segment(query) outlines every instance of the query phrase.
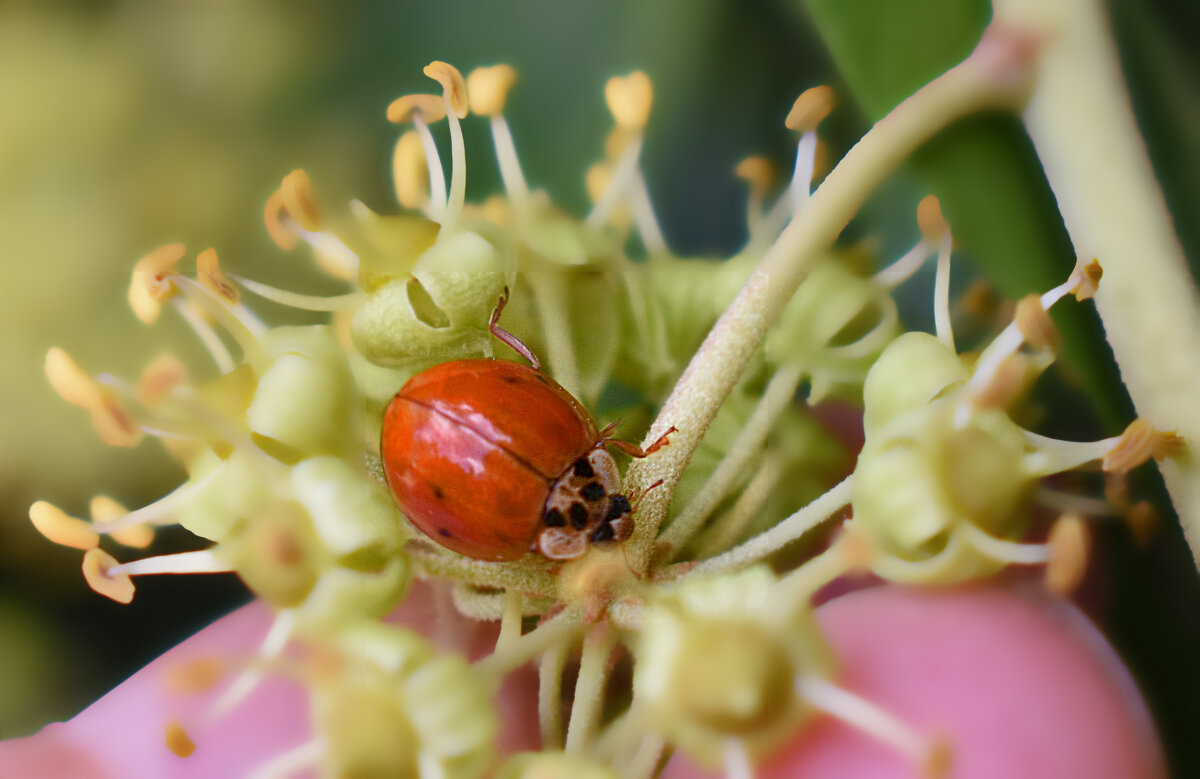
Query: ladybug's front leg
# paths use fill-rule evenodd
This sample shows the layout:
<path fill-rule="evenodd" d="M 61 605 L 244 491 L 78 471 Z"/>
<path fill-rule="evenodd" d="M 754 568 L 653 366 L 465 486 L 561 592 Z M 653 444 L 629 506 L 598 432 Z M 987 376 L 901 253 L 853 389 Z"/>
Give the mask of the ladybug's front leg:
<path fill-rule="evenodd" d="M 614 422 L 602 431 L 602 438 L 598 445 L 615 448 L 624 453 L 636 458 L 644 458 L 657 451 L 661 448 L 669 444 L 668 436 L 672 433 L 677 432 L 677 428 L 672 426 L 647 448 L 643 449 L 633 444 L 608 437 L 608 433 L 618 424 Z"/>
<path fill-rule="evenodd" d="M 498 326 L 498 320 L 509 298 L 509 291 L 506 285 L 492 314 L 488 327 L 492 335 L 509 346 L 515 351 L 530 362 L 532 367 L 536 371 L 540 371 L 540 362 L 536 355 L 521 341 L 513 334 Z"/>

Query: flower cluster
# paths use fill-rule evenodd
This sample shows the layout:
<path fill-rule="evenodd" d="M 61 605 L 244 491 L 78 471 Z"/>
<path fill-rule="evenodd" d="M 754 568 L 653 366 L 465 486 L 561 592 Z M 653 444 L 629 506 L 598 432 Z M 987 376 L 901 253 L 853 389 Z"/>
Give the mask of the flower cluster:
<path fill-rule="evenodd" d="M 286 175 L 264 209 L 266 228 L 282 250 L 307 244 L 320 267 L 350 287 L 344 294 L 318 298 L 223 273 L 214 250 L 199 253 L 194 277 L 180 270 L 184 246 L 164 246 L 137 262 L 128 296 L 135 315 L 151 324 L 168 304 L 191 326 L 211 354 L 216 374 L 200 379 L 170 355 L 152 361 L 137 381 L 90 374 L 59 348 L 46 355 L 46 376 L 63 399 L 88 411 L 101 438 L 118 447 L 155 437 L 187 470 L 188 481 L 160 501 L 130 512 L 102 495 L 92 502 L 90 522 L 38 501 L 29 516 L 47 539 L 84 550 L 83 573 L 95 591 L 127 604 L 139 574 L 232 571 L 278 615 L 258 659 L 233 680 L 217 708 L 234 707 L 263 673 L 289 673 L 310 690 L 314 741 L 279 759 L 288 766 L 319 764 L 328 775 L 475 777 L 494 769 L 496 720 L 487 695 L 507 672 L 538 658 L 543 696 L 540 728 L 546 753 L 512 758 L 498 775 L 650 776 L 668 745 L 741 776 L 822 710 L 855 723 L 936 774 L 946 767 L 952 747 L 935 734 L 919 733 L 836 685 L 837 664 L 810 615 L 813 596 L 840 575 L 867 571 L 896 582 L 947 583 L 990 576 L 1006 565 L 1046 564 L 1051 588 L 1069 590 L 1087 563 L 1083 519 L 1100 501 L 1048 495 L 1039 479 L 1096 460 L 1111 474 L 1179 452 L 1179 438 L 1135 421 L 1121 437 L 1084 445 L 1054 441 L 1020 428 L 1007 412 L 1052 360 L 1056 333 L 1046 310 L 1069 293 L 1086 300 L 1100 280 L 1098 263 L 1081 264 L 1063 286 L 1019 302 L 1013 321 L 977 356 L 956 353 L 949 306 L 950 228 L 931 198 L 917 212 L 923 236 L 912 250 L 877 274 L 863 270 L 858 253 L 828 249 L 760 333 L 762 343 L 725 391 L 690 399 L 706 413 L 657 421 L 680 430 L 676 472 L 632 496 L 635 525 L 639 499 L 659 489 L 672 508 L 650 537 L 644 570 L 621 547 L 598 545 L 566 564 L 531 554 L 513 563 L 488 563 L 448 552 L 412 528 L 395 505 L 382 475 L 379 444 L 384 408 L 409 378 L 440 362 L 493 356 L 493 334 L 545 356 L 547 374 L 587 407 L 602 403 L 641 433 L 711 331 L 766 256 L 786 251 L 788 231 L 812 205 L 821 120 L 834 108 L 830 89 L 818 86 L 799 96 L 786 122 L 798 135 L 794 174 L 778 193 L 769 162 L 751 157 L 736 170 L 750 185 L 747 247 L 723 263 L 673 256 L 656 221 L 639 160 L 654 93 L 643 72 L 611 80 L 604 92 L 616 124 L 586 181 L 595 205 L 582 220 L 565 213 L 525 180 L 503 109 L 517 74 L 506 66 L 477 69 L 466 78 L 445 62 L 424 69 L 441 93 L 406 95 L 388 106 L 387 119 L 405 126 L 392 156 L 398 214 L 378 214 L 357 202 L 335 217 L 301 169 Z M 404 599 L 413 576 L 447 581 L 456 608 L 471 618 L 502 623 L 496 651 L 475 663 L 440 653 L 410 630 L 379 621 Z M 472 114 L 488 118 L 505 192 L 480 204 L 466 201 L 466 153 L 461 124 Z M 901 333 L 892 290 L 936 254 L 935 334 Z M 212 542 L 207 550 L 118 562 L 99 542 L 142 548 L 169 522 Z M 819 413 L 848 400 L 862 403 L 865 440 L 859 460 Z M 327 318 L 310 326 L 269 327 L 241 300 L 244 291 Z M 828 549 L 800 564 L 777 552 L 821 525 L 843 528 Z M 1068 507 L 1045 543 L 1026 543 L 1033 501 Z M 579 664 L 566 733 L 558 707 L 567 665 Z M 451 140 L 448 182 L 431 125 L 444 120 Z M 614 691 L 612 665 L 622 655 L 633 661 L 632 684 Z M 498 300 L 511 293 L 502 331 L 492 327 Z M 283 658 L 288 645 L 306 650 L 299 670 Z M 172 724 L 171 744 L 190 744 Z"/>

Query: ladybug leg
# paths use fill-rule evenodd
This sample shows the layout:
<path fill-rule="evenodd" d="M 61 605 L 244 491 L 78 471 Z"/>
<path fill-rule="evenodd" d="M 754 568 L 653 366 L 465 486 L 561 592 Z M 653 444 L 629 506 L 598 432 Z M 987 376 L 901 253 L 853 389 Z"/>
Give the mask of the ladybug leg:
<path fill-rule="evenodd" d="M 498 322 L 500 315 L 508 301 L 509 293 L 507 285 L 501 295 L 489 321 L 488 328 L 492 335 L 510 347 L 520 355 L 529 361 L 534 370 L 540 370 L 540 362 L 536 355 L 521 341 L 514 335 L 498 326 Z"/>
<path fill-rule="evenodd" d="M 657 451 L 661 448 L 669 444 L 668 436 L 673 432 L 677 432 L 677 428 L 672 426 L 647 448 L 643 449 L 630 443 L 605 437 L 601 439 L 600 445 L 610 446 L 636 458 L 644 458 Z M 614 427 L 611 425 L 603 431 L 606 433 Z"/>

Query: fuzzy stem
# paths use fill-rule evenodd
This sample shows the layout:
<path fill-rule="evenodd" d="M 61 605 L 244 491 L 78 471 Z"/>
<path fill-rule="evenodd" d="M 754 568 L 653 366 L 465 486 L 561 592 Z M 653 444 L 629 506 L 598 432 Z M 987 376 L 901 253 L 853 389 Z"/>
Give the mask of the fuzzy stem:
<path fill-rule="evenodd" d="M 553 598 L 557 596 L 558 586 L 556 577 L 544 571 L 518 567 L 508 564 L 501 564 L 471 560 L 464 557 L 436 552 L 420 542 L 408 544 L 404 553 L 421 567 L 425 573 L 470 584 L 517 590 L 525 594 Z"/>
<path fill-rule="evenodd" d="M 475 668 L 484 674 L 493 674 L 499 677 L 515 669 L 559 643 L 567 640 L 569 636 L 579 629 L 582 622 L 582 610 L 575 608 L 568 608 L 512 642 L 503 649 L 479 660 L 475 664 Z"/>
<path fill-rule="evenodd" d="M 538 705 L 541 742 L 544 749 L 555 749 L 563 747 L 562 705 L 561 701 L 563 672 L 570 644 L 566 641 L 562 641 L 552 647 L 543 654 L 539 664 L 539 674 Z"/>
<path fill-rule="evenodd" d="M 723 554 L 707 560 L 692 568 L 686 575 L 706 575 L 739 569 L 759 560 L 797 539 L 826 520 L 850 501 L 852 478 L 848 477 L 840 483 L 772 528 Z"/>
<path fill-rule="evenodd" d="M 1096 0 L 994 0 L 997 21 L 1036 33 L 1045 44 L 1038 60 L 1036 88 L 1022 118 L 1039 155 L 1077 255 L 1100 259 L 1105 275 L 1094 299 L 1123 379 L 1140 416 L 1159 429 L 1175 429 L 1189 442 L 1200 442 L 1200 409 L 1194 399 L 1200 380 L 1200 301 L 1130 106 L 1114 45 L 1106 28 L 1103 3 Z M 1159 465 L 1194 556 L 1200 565 L 1200 463 L 1190 454 Z"/>
<path fill-rule="evenodd" d="M 678 430 L 668 446 L 655 456 L 633 463 L 629 473 L 630 491 L 636 493 L 661 480 L 663 486 L 648 493 L 640 509 L 639 521 L 628 547 L 630 566 L 639 573 L 647 570 L 658 529 L 663 521 L 680 475 L 717 411 L 816 259 L 830 246 L 874 189 L 914 150 L 953 120 L 984 108 L 1016 107 L 1025 95 L 1029 64 L 1028 39 L 991 28 L 973 54 L 905 100 L 864 135 L 815 191 L 809 201 L 779 237 L 704 342 L 668 398 L 645 440 L 648 446 L 673 424 Z"/>
<path fill-rule="evenodd" d="M 567 732 L 565 750 L 569 752 L 580 752 L 589 745 L 602 713 L 603 695 L 609 672 L 609 658 L 615 645 L 615 633 L 601 625 L 587 635 L 584 642 L 578 677 Z"/>

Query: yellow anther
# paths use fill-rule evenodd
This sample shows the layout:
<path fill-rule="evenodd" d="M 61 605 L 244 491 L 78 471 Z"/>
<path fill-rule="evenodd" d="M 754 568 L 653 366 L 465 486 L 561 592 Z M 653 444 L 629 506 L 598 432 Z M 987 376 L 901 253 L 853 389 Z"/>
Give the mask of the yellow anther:
<path fill-rule="evenodd" d="M 100 388 L 96 381 L 88 374 L 60 347 L 51 347 L 47 353 L 45 361 L 45 373 L 52 387 L 58 395 L 72 405 L 88 408 L 99 401 Z"/>
<path fill-rule="evenodd" d="M 619 160 L 629 143 L 637 134 L 637 132 L 620 126 L 615 126 L 606 137 L 604 146 L 605 152 L 605 159 L 611 162 L 615 162 Z"/>
<path fill-rule="evenodd" d="M 217 657 L 200 657 L 170 665 L 165 671 L 161 680 L 163 688 L 169 693 L 182 696 L 199 694 L 212 689 L 226 674 L 226 663 Z"/>
<path fill-rule="evenodd" d="M 1039 294 L 1031 293 L 1018 302 L 1015 310 L 1014 321 L 1026 343 L 1038 350 L 1055 351 L 1062 340 L 1057 327 L 1042 303 Z"/>
<path fill-rule="evenodd" d="M 143 434 L 141 430 L 116 399 L 111 390 L 99 384 L 89 375 L 63 350 L 53 346 L 47 353 L 45 364 L 45 373 L 54 390 L 67 402 L 85 409 L 91 413 L 93 425 L 103 441 L 112 446 L 135 446 L 142 440 Z"/>
<path fill-rule="evenodd" d="M 178 722 L 172 721 L 166 726 L 164 735 L 167 747 L 175 754 L 182 758 L 188 758 L 195 750 L 195 745 L 182 726 Z"/>
<path fill-rule="evenodd" d="M 95 548 L 99 542 L 98 534 L 91 532 L 90 523 L 70 516 L 57 507 L 45 501 L 39 501 L 30 506 L 29 515 L 33 525 L 38 532 L 53 543 L 83 550 Z"/>
<path fill-rule="evenodd" d="M 126 604 L 131 602 L 136 590 L 130 577 L 123 573 L 110 574 L 109 571 L 120 564 L 111 556 L 97 547 L 85 552 L 82 565 L 83 574 L 90 588 L 94 591 L 117 602 Z"/>
<path fill-rule="evenodd" d="M 976 407 L 1006 409 L 1012 407 L 1030 386 L 1033 380 L 1040 372 L 1040 367 L 1027 356 L 1020 354 L 1010 354 L 1001 361 L 986 384 L 972 394 L 972 401 Z"/>
<path fill-rule="evenodd" d="M 832 110 L 835 104 L 834 92 L 831 87 L 822 85 L 807 89 L 796 99 L 790 112 L 785 120 L 785 125 L 789 130 L 804 132 L 816 129 L 820 122 L 826 118 Z"/>
<path fill-rule="evenodd" d="M 919 228 L 925 240 L 936 245 L 940 243 L 950 231 L 950 225 L 943 215 L 938 198 L 933 195 L 928 195 L 919 202 L 917 210 L 917 220 Z"/>
<path fill-rule="evenodd" d="M 296 169 L 283 178 L 281 185 L 280 192 L 284 209 L 289 217 L 303 229 L 312 232 L 320 230 L 320 213 L 317 207 L 310 179 L 304 169 Z"/>
<path fill-rule="evenodd" d="M 265 205 L 263 217 L 265 225 L 271 238 L 276 245 L 285 250 L 290 250 L 294 248 L 297 242 L 297 238 L 285 225 L 283 219 L 286 215 L 283 196 L 280 191 L 276 190 L 269 197 Z"/>
<path fill-rule="evenodd" d="M 1077 301 L 1083 301 L 1093 297 L 1098 288 L 1099 283 L 1103 274 L 1103 270 L 1097 259 L 1093 259 L 1085 265 L 1082 261 L 1076 266 L 1072 276 L 1077 278 L 1077 283 L 1073 291 Z"/>
<path fill-rule="evenodd" d="M 89 508 L 92 521 L 96 523 L 106 522 L 120 518 L 129 513 L 126 507 L 109 497 L 102 495 L 97 495 L 91 500 Z M 137 524 L 114 532 L 109 535 L 112 539 L 125 546 L 135 548 L 146 548 L 154 539 L 154 531 L 151 526 L 144 524 Z"/>
<path fill-rule="evenodd" d="M 1048 589 L 1055 593 L 1062 595 L 1068 594 L 1076 588 L 1086 572 L 1088 559 L 1088 533 L 1083 519 L 1079 515 L 1069 514 L 1061 517 L 1053 526 L 1048 542 L 1049 557 L 1045 574 L 1045 583 Z"/>
<path fill-rule="evenodd" d="M 469 95 L 470 111 L 478 115 L 489 116 L 497 116 L 503 112 L 506 101 L 507 94 L 517 80 L 517 72 L 508 64 L 500 64 L 495 66 L 477 68 L 468 75 L 466 84 Z"/>
<path fill-rule="evenodd" d="M 236 305 L 240 299 L 240 292 L 231 280 L 221 270 L 217 253 L 215 249 L 210 248 L 201 252 L 197 257 L 197 275 L 201 284 L 230 306 Z"/>
<path fill-rule="evenodd" d="M 752 156 L 746 158 L 739 163 L 735 169 L 735 174 L 740 178 L 747 181 L 750 185 L 752 192 L 756 194 L 765 194 L 774 185 L 776 174 L 774 169 L 770 162 L 763 156 Z"/>
<path fill-rule="evenodd" d="M 618 126 L 632 130 L 641 130 L 647 124 L 653 100 L 653 87 L 649 78 L 643 71 L 634 71 L 627 76 L 609 78 L 605 88 L 605 100 Z"/>
<path fill-rule="evenodd" d="M 1142 464 L 1152 457 L 1157 460 L 1181 455 L 1184 447 L 1184 440 L 1174 431 L 1161 432 L 1156 430 L 1148 423 L 1141 419 L 1136 419 L 1126 429 L 1113 447 L 1103 458 L 1102 467 L 1104 471 L 1114 473 L 1125 473 Z"/>
<path fill-rule="evenodd" d="M 440 61 L 433 61 L 423 69 L 424 75 L 437 81 L 442 85 L 445 98 L 454 114 L 461 119 L 467 116 L 469 109 L 469 103 L 467 85 L 460 71 L 450 64 Z"/>
<path fill-rule="evenodd" d="M 396 99 L 387 107 L 387 119 L 393 123 L 400 124 L 410 122 L 415 114 L 428 124 L 441 120 L 446 114 L 445 103 L 441 96 L 429 94 L 409 94 Z"/>
<path fill-rule="evenodd" d="M 487 221 L 500 226 L 510 226 L 513 221 L 513 214 L 511 205 L 508 199 L 499 195 L 492 195 L 480 206 L 480 215 Z"/>
<path fill-rule="evenodd" d="M 428 169 L 422 142 L 418 133 L 411 130 L 402 134 L 397 141 L 393 155 L 393 181 L 398 202 L 406 209 L 417 209 L 429 199 L 428 184 Z"/>
<path fill-rule="evenodd" d="M 187 383 L 190 377 L 186 367 L 174 354 L 164 353 L 158 356 L 143 370 L 137 385 L 137 401 L 148 408 L 155 406 L 174 389 Z"/>
<path fill-rule="evenodd" d="M 181 244 L 168 244 L 160 247 L 139 259 L 134 268 L 130 287 L 128 293 L 128 301 L 135 314 L 142 322 L 150 324 L 156 321 L 161 311 L 163 302 L 178 292 L 170 277 L 175 271 L 175 266 L 185 253 L 185 247 Z"/>
<path fill-rule="evenodd" d="M 586 190 L 592 202 L 596 203 L 602 198 L 607 189 L 612 178 L 612 171 L 605 163 L 596 163 L 589 167 L 586 174 Z"/>

